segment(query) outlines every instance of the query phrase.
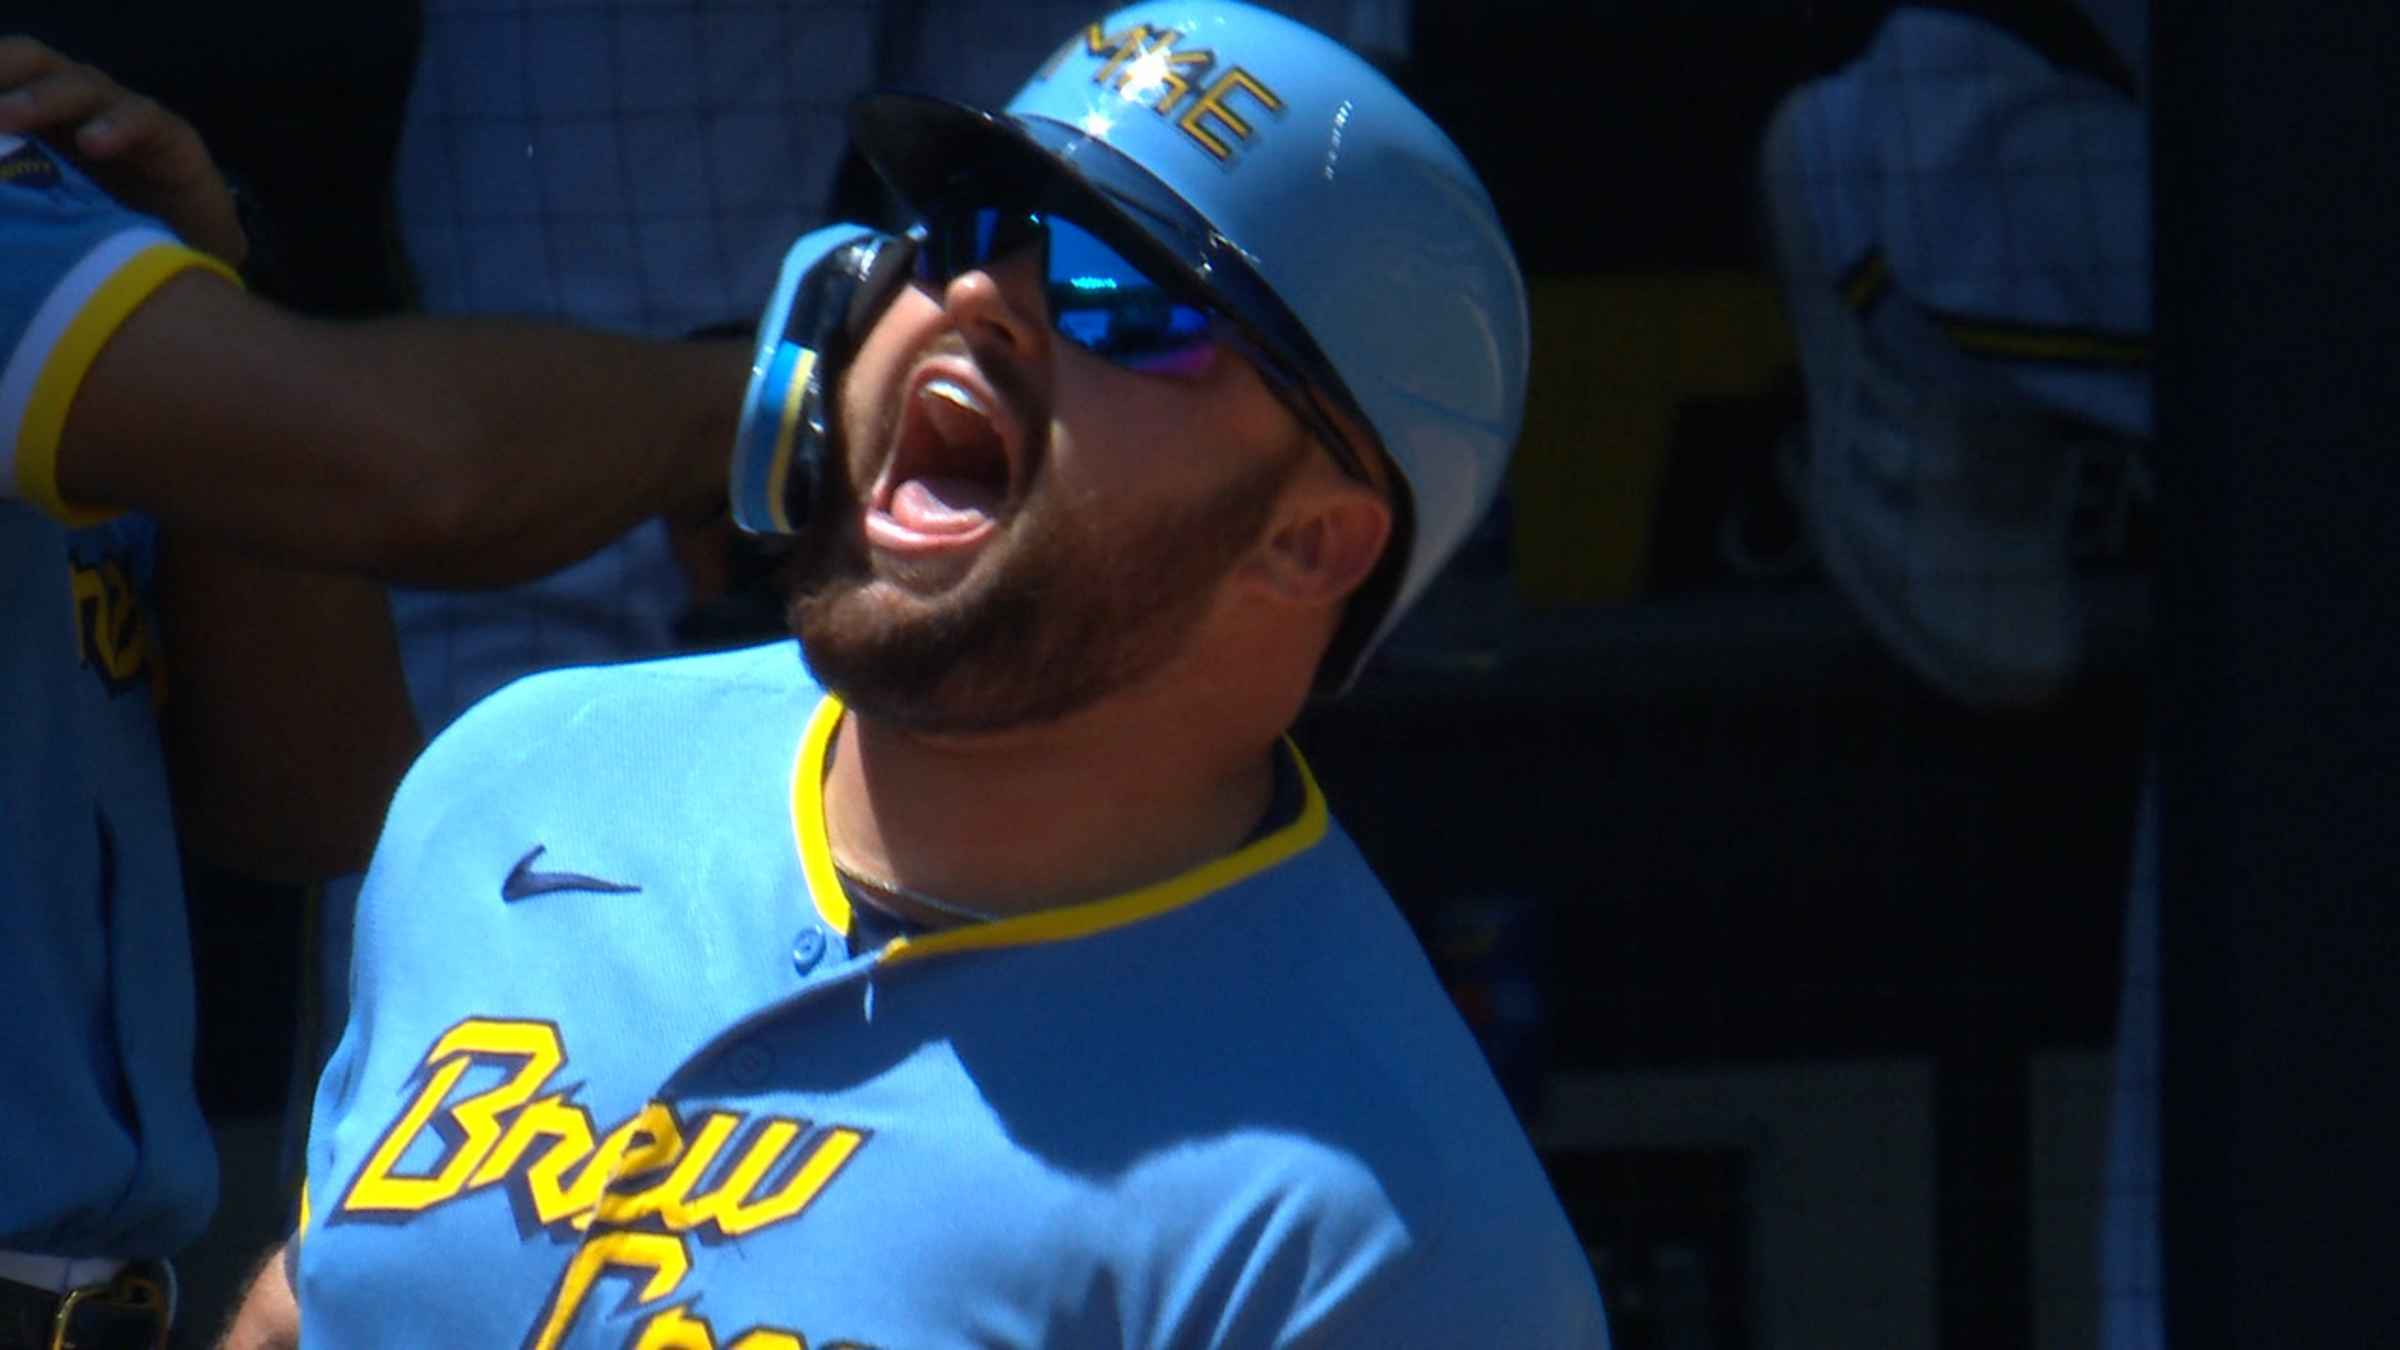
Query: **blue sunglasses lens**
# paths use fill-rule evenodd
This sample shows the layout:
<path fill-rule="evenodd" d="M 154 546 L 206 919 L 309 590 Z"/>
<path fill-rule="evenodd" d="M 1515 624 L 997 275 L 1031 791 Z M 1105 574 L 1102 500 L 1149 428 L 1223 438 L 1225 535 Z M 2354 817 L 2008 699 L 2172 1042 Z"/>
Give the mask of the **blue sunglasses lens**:
<path fill-rule="evenodd" d="M 1043 245 L 1045 295 L 1053 329 L 1075 345 L 1116 364 L 1140 371 L 1167 373 L 1188 369 L 1213 345 L 1213 321 L 1207 309 L 1178 298 L 1093 234 L 1069 221 L 1045 214 L 979 208 L 927 222 L 927 237 L 917 260 L 920 278 L 936 286 L 1030 244 Z"/>

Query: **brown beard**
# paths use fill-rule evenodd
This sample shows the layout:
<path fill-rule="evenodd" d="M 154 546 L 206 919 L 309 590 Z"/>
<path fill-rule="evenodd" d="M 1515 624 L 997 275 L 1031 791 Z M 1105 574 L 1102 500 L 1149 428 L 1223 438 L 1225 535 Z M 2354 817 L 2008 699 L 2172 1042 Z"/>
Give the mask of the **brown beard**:
<path fill-rule="evenodd" d="M 817 532 L 797 569 L 786 619 L 818 680 L 863 714 L 911 730 L 949 734 L 984 733 L 1056 721 L 1150 675 L 1174 659 L 1223 578 L 1259 538 L 1307 443 L 1302 440 L 1206 499 L 1176 506 L 1151 524 L 1079 519 L 1063 511 L 1024 510 L 995 544 L 1009 550 L 991 571 L 971 577 L 930 612 L 895 618 L 862 594 L 872 577 L 855 523 Z M 832 519 L 856 522 L 855 503 Z"/>

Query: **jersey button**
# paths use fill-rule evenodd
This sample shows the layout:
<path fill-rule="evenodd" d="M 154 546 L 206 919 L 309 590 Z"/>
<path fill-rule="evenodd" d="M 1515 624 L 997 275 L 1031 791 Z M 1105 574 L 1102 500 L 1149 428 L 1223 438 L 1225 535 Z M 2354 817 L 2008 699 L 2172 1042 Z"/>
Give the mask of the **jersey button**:
<path fill-rule="evenodd" d="M 802 929 L 794 940 L 792 950 L 793 963 L 799 973 L 806 974 L 815 968 L 824 958 L 827 948 L 826 939 L 822 931 L 814 927 Z"/>
<path fill-rule="evenodd" d="M 746 1042 L 733 1049 L 725 1060 L 725 1070 L 737 1087 L 746 1090 L 754 1089 L 764 1082 L 773 1067 L 772 1053 L 755 1043 Z"/>

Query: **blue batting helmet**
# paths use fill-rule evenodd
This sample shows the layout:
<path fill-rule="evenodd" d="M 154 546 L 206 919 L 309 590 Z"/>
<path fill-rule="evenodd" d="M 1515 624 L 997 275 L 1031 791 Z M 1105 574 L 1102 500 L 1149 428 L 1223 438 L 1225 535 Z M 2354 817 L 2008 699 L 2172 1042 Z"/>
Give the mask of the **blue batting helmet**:
<path fill-rule="evenodd" d="M 1144 246 L 1141 261 L 1173 271 L 1234 319 L 1319 400 L 1368 428 L 1404 486 L 1393 556 L 1356 602 L 1324 670 L 1325 685 L 1343 687 L 1492 503 L 1522 422 L 1529 340 L 1522 278 L 1487 192 L 1452 142 L 1371 64 L 1298 22 L 1230 0 L 1155 0 L 1121 9 L 1070 37 L 999 114 L 914 94 L 870 94 L 852 107 L 855 144 L 911 208 L 927 213 L 992 184 L 1030 186 Z"/>

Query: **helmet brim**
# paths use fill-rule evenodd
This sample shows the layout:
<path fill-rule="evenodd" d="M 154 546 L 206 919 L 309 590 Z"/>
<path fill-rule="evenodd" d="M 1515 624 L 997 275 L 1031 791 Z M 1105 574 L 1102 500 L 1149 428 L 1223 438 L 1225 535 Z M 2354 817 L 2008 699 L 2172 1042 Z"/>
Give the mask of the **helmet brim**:
<path fill-rule="evenodd" d="M 1057 211 L 1098 234 L 1158 278 L 1178 283 L 1266 338 L 1277 355 L 1306 359 L 1292 347 L 1315 348 L 1288 310 L 1263 283 L 1224 277 L 1217 264 L 1226 242 L 1214 225 L 1164 183 L 1101 139 L 1045 117 L 1020 118 L 918 93 L 876 92 L 856 98 L 849 111 L 853 144 L 909 209 L 922 218 L 962 204 L 1019 206 Z"/>
<path fill-rule="evenodd" d="M 1064 168 L 1006 116 L 949 100 L 919 94 L 881 91 L 858 96 L 849 107 L 849 127 L 853 145 L 913 211 L 928 213 L 964 192 L 1005 186 L 1032 191 L 1054 186 Z"/>

